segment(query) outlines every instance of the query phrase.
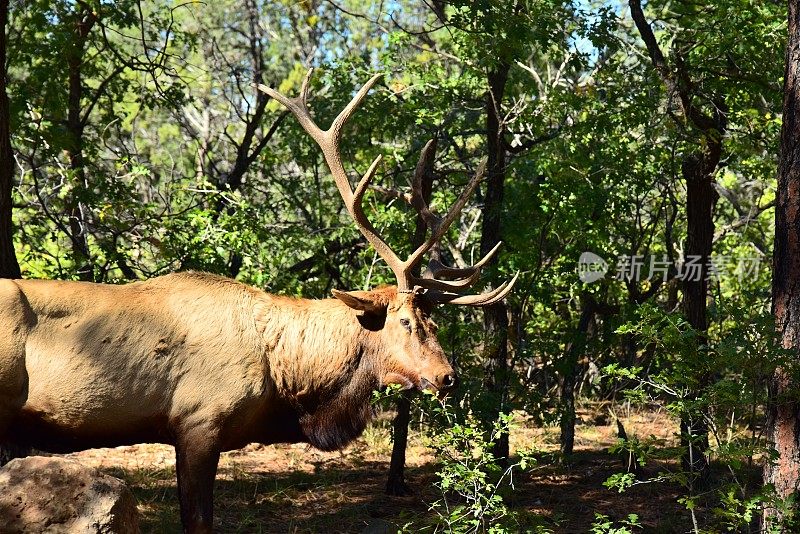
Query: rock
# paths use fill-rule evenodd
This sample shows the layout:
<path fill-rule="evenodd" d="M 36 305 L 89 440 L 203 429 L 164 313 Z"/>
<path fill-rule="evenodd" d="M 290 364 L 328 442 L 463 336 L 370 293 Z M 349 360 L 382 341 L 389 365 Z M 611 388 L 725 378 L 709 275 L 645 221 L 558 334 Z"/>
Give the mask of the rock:
<path fill-rule="evenodd" d="M 76 461 L 57 457 L 32 456 L 13 460 L 0 469 L 0 533 L 71 533 L 127 534 L 140 532 L 135 497 L 120 479 L 105 475 Z"/>
<path fill-rule="evenodd" d="M 396 534 L 402 531 L 397 525 L 382 519 L 371 519 L 362 532 L 362 534 Z"/>

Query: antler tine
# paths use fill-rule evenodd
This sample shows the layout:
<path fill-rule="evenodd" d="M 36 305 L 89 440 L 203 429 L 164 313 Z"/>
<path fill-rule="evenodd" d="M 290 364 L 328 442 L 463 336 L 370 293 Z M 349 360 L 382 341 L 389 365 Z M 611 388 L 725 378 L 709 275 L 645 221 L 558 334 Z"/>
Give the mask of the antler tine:
<path fill-rule="evenodd" d="M 479 307 L 491 305 L 503 299 L 512 289 L 519 275 L 519 271 L 510 281 L 507 281 L 497 288 L 491 291 L 485 293 L 474 295 L 460 295 L 456 293 L 443 292 L 434 290 L 429 290 L 425 292 L 425 296 L 433 302 L 457 305 L 466 305 Z"/>
<path fill-rule="evenodd" d="M 474 272 L 479 271 L 489 262 L 502 245 L 502 241 L 499 241 L 485 256 L 475 264 L 466 268 L 456 268 L 445 265 L 441 261 L 434 259 L 429 262 L 427 270 L 423 275 L 423 279 L 438 278 L 446 278 L 452 280 L 456 280 L 473 276 Z"/>
<path fill-rule="evenodd" d="M 432 234 L 431 239 L 425 244 L 431 247 L 422 251 L 432 250 L 433 256 L 429 262 L 428 267 L 422 278 L 412 276 L 412 284 L 425 288 L 446 291 L 461 291 L 470 287 L 478 280 L 481 268 L 489 261 L 500 245 L 495 246 L 477 265 L 464 269 L 457 269 L 446 266 L 439 259 L 439 240 L 460 211 L 474 188 L 483 176 L 485 172 L 485 165 L 481 165 L 473 180 L 446 216 L 442 220 L 430 210 L 426 200 L 426 192 L 422 190 L 425 173 L 430 171 L 436 147 L 436 138 L 429 140 L 423 149 L 413 177 L 411 196 L 409 202 L 430 229 Z M 415 265 L 415 257 L 412 255 L 407 262 L 409 269 Z M 439 276 L 449 278 L 453 281 L 438 280 Z"/>
<path fill-rule="evenodd" d="M 308 109 L 307 108 L 308 95 L 310 86 L 310 82 L 313 72 L 313 68 L 309 68 L 306 73 L 301 84 L 301 89 L 299 97 L 302 103 L 304 108 Z"/>
<path fill-rule="evenodd" d="M 479 262 L 472 266 L 465 268 L 456 268 L 450 267 L 444 264 L 436 258 L 430 260 L 426 271 L 421 278 L 414 278 L 414 284 L 424 288 L 459 292 L 469 288 L 479 279 L 482 269 L 490 260 L 501 246 L 503 242 L 498 242 Z M 449 281 L 439 279 L 441 278 L 449 278 Z"/>
<path fill-rule="evenodd" d="M 341 137 L 341 132 L 344 125 L 362 102 L 368 93 L 378 80 L 382 77 L 382 73 L 377 73 L 370 78 L 361 88 L 352 99 L 350 103 L 342 110 L 332 123 L 327 133 L 330 135 L 331 141 L 337 145 Z"/>
<path fill-rule="evenodd" d="M 431 167 L 432 162 L 438 143 L 437 138 L 434 137 L 427 141 L 420 154 L 420 157 L 417 163 L 413 177 L 412 182 L 413 191 L 420 195 L 420 197 L 424 202 L 424 196 L 422 190 L 422 180 L 425 174 Z"/>
<path fill-rule="evenodd" d="M 364 219 L 364 221 L 368 223 L 361 202 L 366 191 L 378 167 L 382 160 L 382 155 L 378 155 L 368 169 L 358 184 L 353 195 L 353 200 L 354 212 Z"/>
<path fill-rule="evenodd" d="M 309 68 L 303 79 L 299 96 L 294 98 L 287 97 L 274 89 L 262 84 L 255 84 L 256 88 L 280 103 L 295 115 L 298 121 L 310 136 L 319 144 L 323 141 L 325 132 L 316 124 L 311 116 L 307 106 L 308 94 L 313 69 Z"/>
<path fill-rule="evenodd" d="M 439 225 L 439 218 L 431 212 L 426 200 L 426 193 L 423 189 L 423 178 L 426 173 L 430 171 L 437 146 L 437 138 L 433 138 L 426 143 L 421 152 L 412 180 L 412 190 L 410 200 L 410 204 L 417 212 L 427 226 L 433 230 Z"/>
<path fill-rule="evenodd" d="M 424 278 L 413 278 L 414 285 L 424 288 L 451 292 L 454 291 L 459 292 L 469 288 L 475 284 L 480 277 L 481 272 L 480 269 L 475 269 L 472 273 L 457 280 L 449 281 L 426 277 Z"/>
<path fill-rule="evenodd" d="M 300 124 L 319 146 L 346 207 L 360 231 L 394 272 L 398 280 L 398 286 L 402 289 L 409 289 L 404 264 L 379 235 L 364 213 L 361 203 L 366 188 L 376 171 L 381 158 L 376 158 L 357 186 L 358 195 L 354 196 L 347 173 L 342 162 L 339 147 L 342 129 L 348 120 L 364 99 L 369 91 L 382 75 L 377 73 L 363 86 L 334 120 L 328 130 L 322 130 L 315 122 L 311 116 L 307 106 L 308 95 L 313 69 L 309 69 L 302 82 L 300 96 L 293 98 L 288 98 L 272 88 L 258 83 L 257 88 L 282 104 L 294 114 Z"/>

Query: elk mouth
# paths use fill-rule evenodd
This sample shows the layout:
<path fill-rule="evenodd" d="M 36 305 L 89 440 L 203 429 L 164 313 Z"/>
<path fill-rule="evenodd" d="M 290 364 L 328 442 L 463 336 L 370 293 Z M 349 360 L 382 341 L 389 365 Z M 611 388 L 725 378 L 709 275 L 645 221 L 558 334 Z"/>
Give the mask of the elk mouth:
<path fill-rule="evenodd" d="M 420 381 L 417 387 L 420 391 L 428 390 L 434 393 L 440 399 L 444 398 L 457 387 L 457 380 L 456 380 L 440 387 L 438 387 L 431 381 L 421 376 Z"/>
<path fill-rule="evenodd" d="M 383 392 L 389 385 L 399 385 L 401 391 L 406 391 L 414 389 L 421 391 L 429 390 L 441 398 L 445 396 L 457 386 L 458 380 L 454 378 L 441 386 L 437 386 L 436 382 L 420 375 L 409 376 L 393 372 L 386 375 L 382 381 L 380 388 Z"/>
<path fill-rule="evenodd" d="M 421 390 L 420 383 L 413 378 L 396 372 L 393 372 L 386 375 L 381 382 L 380 387 L 382 391 L 386 390 L 391 385 L 399 385 L 401 391 L 408 391 L 416 388 Z"/>
<path fill-rule="evenodd" d="M 441 390 L 435 386 L 432 382 L 427 379 L 422 377 L 417 387 L 420 391 L 429 390 L 435 393 L 440 394 Z"/>

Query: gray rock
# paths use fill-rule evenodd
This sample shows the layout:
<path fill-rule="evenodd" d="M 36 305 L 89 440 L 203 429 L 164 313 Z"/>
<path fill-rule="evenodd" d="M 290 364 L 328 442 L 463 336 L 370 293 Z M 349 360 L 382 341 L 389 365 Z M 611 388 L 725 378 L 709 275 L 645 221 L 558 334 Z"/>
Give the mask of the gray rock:
<path fill-rule="evenodd" d="M 388 521 L 381 519 L 371 519 L 362 532 L 362 534 L 396 534 L 402 530 L 396 525 Z"/>
<path fill-rule="evenodd" d="M 120 479 L 105 475 L 76 461 L 57 457 L 32 456 L 13 460 L 0 469 L 0 533 L 28 534 L 37 533 L 71 533 L 134 534 L 139 532 L 139 523 L 135 497 Z"/>

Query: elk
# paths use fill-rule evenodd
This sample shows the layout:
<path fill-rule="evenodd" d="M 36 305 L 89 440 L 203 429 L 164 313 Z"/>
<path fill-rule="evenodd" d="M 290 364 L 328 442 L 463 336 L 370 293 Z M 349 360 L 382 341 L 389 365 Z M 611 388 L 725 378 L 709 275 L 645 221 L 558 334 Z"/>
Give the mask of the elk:
<path fill-rule="evenodd" d="M 187 533 L 212 532 L 213 488 L 220 452 L 240 448 L 249 443 L 304 442 L 323 450 L 339 449 L 362 433 L 371 415 L 370 392 L 390 384 L 444 392 L 456 386 L 457 378 L 437 340 L 430 310 L 438 303 L 484 307 L 505 297 L 517 278 L 483 294 L 464 295 L 496 249 L 471 268 L 451 268 L 434 257 L 422 277 L 411 273 L 428 251 L 433 250 L 481 178 L 479 171 L 446 215 L 440 218 L 429 209 L 418 187 L 420 164 L 408 200 L 427 221 L 431 235 L 406 260 L 401 260 L 380 237 L 363 212 L 362 199 L 381 159 L 376 159 L 353 191 L 341 160 L 339 145 L 342 128 L 379 77 L 373 77 L 354 97 L 325 132 L 312 121 L 307 105 L 310 70 L 298 98 L 287 98 L 268 87 L 258 87 L 288 108 L 320 147 L 347 208 L 359 230 L 392 269 L 398 285 L 365 291 L 333 291 L 333 299 L 311 300 L 276 296 L 220 276 L 191 272 L 177 273 L 123 285 L 37 280 L 0 280 L 0 442 L 54 452 L 69 452 L 88 448 L 152 442 L 174 445 L 182 525 Z M 430 142 L 419 161 L 433 157 Z"/>

